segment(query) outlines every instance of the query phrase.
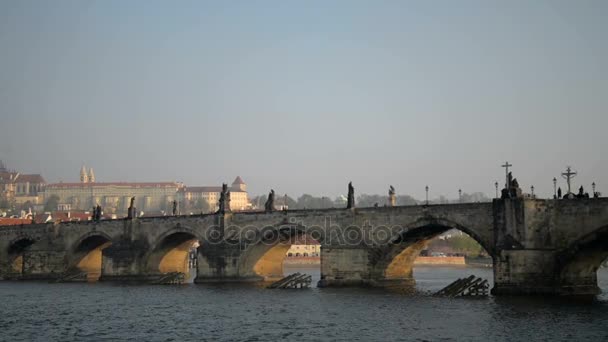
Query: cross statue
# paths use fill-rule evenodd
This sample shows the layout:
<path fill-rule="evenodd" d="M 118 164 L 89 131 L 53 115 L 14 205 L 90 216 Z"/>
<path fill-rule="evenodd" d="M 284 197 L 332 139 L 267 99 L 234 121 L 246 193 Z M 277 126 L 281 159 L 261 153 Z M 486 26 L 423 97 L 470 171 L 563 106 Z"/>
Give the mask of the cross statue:
<path fill-rule="evenodd" d="M 575 177 L 577 174 L 577 172 L 572 171 L 570 166 L 568 166 L 566 170 L 566 172 L 562 173 L 562 177 L 566 179 L 567 181 L 568 190 L 567 194 L 571 193 L 571 179 Z"/>
<path fill-rule="evenodd" d="M 511 164 L 509 164 L 508 160 L 504 165 L 500 165 L 505 168 L 506 176 L 505 188 L 507 189 L 511 189 L 510 188 L 511 183 L 510 185 L 508 174 L 509 174 L 509 167 L 514 166 Z"/>

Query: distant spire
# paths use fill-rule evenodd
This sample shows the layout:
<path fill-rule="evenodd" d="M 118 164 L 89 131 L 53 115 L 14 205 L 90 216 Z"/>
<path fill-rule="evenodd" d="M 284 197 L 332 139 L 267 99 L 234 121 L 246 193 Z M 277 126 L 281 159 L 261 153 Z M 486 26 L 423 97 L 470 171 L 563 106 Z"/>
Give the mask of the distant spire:
<path fill-rule="evenodd" d="M 93 168 L 91 167 L 89 170 L 88 176 L 88 180 L 90 183 L 94 183 L 95 181 L 95 176 Z"/>
<path fill-rule="evenodd" d="M 235 191 L 246 192 L 247 186 L 246 184 L 240 176 L 237 176 L 231 186 L 232 190 Z"/>
<path fill-rule="evenodd" d="M 6 168 L 2 160 L 0 160 L 0 172 L 7 172 Z"/>
<path fill-rule="evenodd" d="M 88 183 L 89 179 L 85 165 L 83 164 L 81 168 L 80 175 L 80 179 L 81 183 Z"/>

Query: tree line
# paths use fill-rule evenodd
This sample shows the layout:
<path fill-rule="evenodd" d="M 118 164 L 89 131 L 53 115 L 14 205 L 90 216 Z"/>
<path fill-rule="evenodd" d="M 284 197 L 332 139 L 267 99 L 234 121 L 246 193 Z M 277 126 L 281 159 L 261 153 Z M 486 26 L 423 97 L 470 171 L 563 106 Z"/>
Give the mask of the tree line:
<path fill-rule="evenodd" d="M 287 195 L 280 195 L 276 194 L 274 206 L 279 209 L 286 205 L 288 209 L 317 209 L 340 208 L 346 206 L 346 199 L 343 195 L 333 199 L 326 196 L 319 197 L 308 194 L 304 194 L 295 199 Z M 444 196 L 431 200 L 429 200 L 429 204 L 442 204 L 457 203 L 461 201 L 464 203 L 479 202 L 488 202 L 492 200 L 480 192 L 470 194 L 462 193 L 461 199 L 449 199 Z M 389 202 L 389 197 L 385 195 L 376 195 L 362 194 L 356 197 L 356 206 L 361 207 L 386 206 Z M 419 200 L 409 195 L 396 195 L 396 205 L 400 206 L 425 204 L 426 200 Z M 261 195 L 251 198 L 251 202 L 255 208 L 263 208 L 264 204 L 267 200 L 267 195 Z"/>

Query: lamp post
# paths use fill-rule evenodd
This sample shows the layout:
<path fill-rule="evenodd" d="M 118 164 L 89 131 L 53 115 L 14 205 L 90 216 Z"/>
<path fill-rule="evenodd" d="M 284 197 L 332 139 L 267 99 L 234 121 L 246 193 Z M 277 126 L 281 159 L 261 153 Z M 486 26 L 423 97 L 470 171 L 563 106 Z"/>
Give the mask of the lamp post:
<path fill-rule="evenodd" d="M 460 189 L 458 190 L 459 196 L 459 202 L 462 203 L 462 190 Z"/>
<path fill-rule="evenodd" d="M 534 187 L 532 184 L 531 189 L 531 197 L 534 198 Z"/>
<path fill-rule="evenodd" d="M 557 190 L 556 186 L 557 180 L 554 176 L 553 180 L 554 190 L 554 199 L 557 199 Z"/>
<path fill-rule="evenodd" d="M 596 188 L 596 184 L 594 181 L 592 184 L 592 193 L 595 198 L 596 190 L 595 190 Z"/>
<path fill-rule="evenodd" d="M 428 197 L 429 186 L 427 185 L 425 186 L 426 196 L 426 205 L 428 205 L 429 204 Z"/>
<path fill-rule="evenodd" d="M 498 198 L 498 183 L 497 181 L 493 184 L 495 185 L 496 193 L 495 198 Z"/>

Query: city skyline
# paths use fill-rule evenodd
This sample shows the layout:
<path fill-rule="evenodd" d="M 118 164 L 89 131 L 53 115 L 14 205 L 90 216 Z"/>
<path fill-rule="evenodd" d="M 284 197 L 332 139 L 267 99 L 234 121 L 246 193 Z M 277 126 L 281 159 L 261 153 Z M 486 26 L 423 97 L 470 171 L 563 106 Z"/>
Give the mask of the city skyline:
<path fill-rule="evenodd" d="M 44 182 L 51 185 L 90 183 L 99 184 L 127 184 L 132 183 L 136 184 L 167 183 L 166 181 L 156 180 L 141 182 L 135 182 L 127 180 L 105 180 L 97 181 L 93 173 L 93 167 L 87 169 L 84 163 L 80 170 L 80 178 L 75 180 L 52 182 Z M 428 198 L 434 202 L 444 200 L 454 201 L 459 199 L 462 195 L 474 195 L 476 198 L 479 193 L 488 199 L 500 197 L 500 192 L 505 186 L 506 182 L 504 178 L 500 181 L 494 181 L 494 194 L 489 194 L 482 191 L 467 191 L 459 188 L 456 195 L 441 193 L 430 194 Z M 568 190 L 568 182 L 566 179 L 566 172 L 571 172 L 571 167 L 567 166 L 565 170 L 551 180 L 553 185 L 552 191 L 556 191 L 559 188 L 565 195 Z M 571 191 L 574 193 L 578 192 L 578 187 L 583 186 L 586 192 L 593 194 L 596 191 L 601 192 L 597 182 L 593 181 L 589 184 L 584 184 L 573 181 Z M 347 193 L 340 193 L 336 195 L 324 194 L 313 194 L 304 192 L 299 194 L 291 194 L 283 193 L 279 195 L 288 195 L 291 199 L 296 199 L 304 195 L 311 195 L 317 197 L 326 197 L 334 199 L 342 198 L 346 198 Z M 554 194 L 553 192 L 546 194 L 539 194 L 537 188 L 532 192 L 532 186 L 522 189 L 524 193 L 531 194 L 539 198 L 551 198 Z M 426 184 L 424 197 L 418 197 L 406 192 L 401 192 L 397 195 L 409 196 L 422 203 L 427 196 L 427 186 L 429 191 L 432 189 Z M 199 187 L 204 183 L 198 183 L 188 184 L 180 181 L 170 180 L 171 183 L 181 184 L 185 187 Z M 388 198 L 385 193 L 379 192 L 371 192 L 367 193 L 356 193 L 357 196 L 361 195 L 384 196 Z M 204 187 L 218 187 L 223 183 L 229 184 L 232 182 L 224 181 L 219 184 L 212 184 L 202 185 Z M 252 197 L 266 196 L 267 192 L 260 193 L 251 193 Z M 23 171 L 9 168 L 5 168 L 12 172 L 16 172 L 23 175 Z M 0 169 L 5 167 L 4 161 L 0 160 Z M 572 179 L 579 174 L 572 168 L 573 175 Z M 238 174 L 235 181 L 242 181 L 242 178 Z M 44 178 L 44 174 L 38 174 L 34 175 Z M 93 174 L 93 182 L 88 178 Z M 514 166 L 508 162 L 505 162 L 511 167 Z M 504 168 L 505 164 L 500 166 Z M 510 172 L 508 168 L 506 172 Z"/>

